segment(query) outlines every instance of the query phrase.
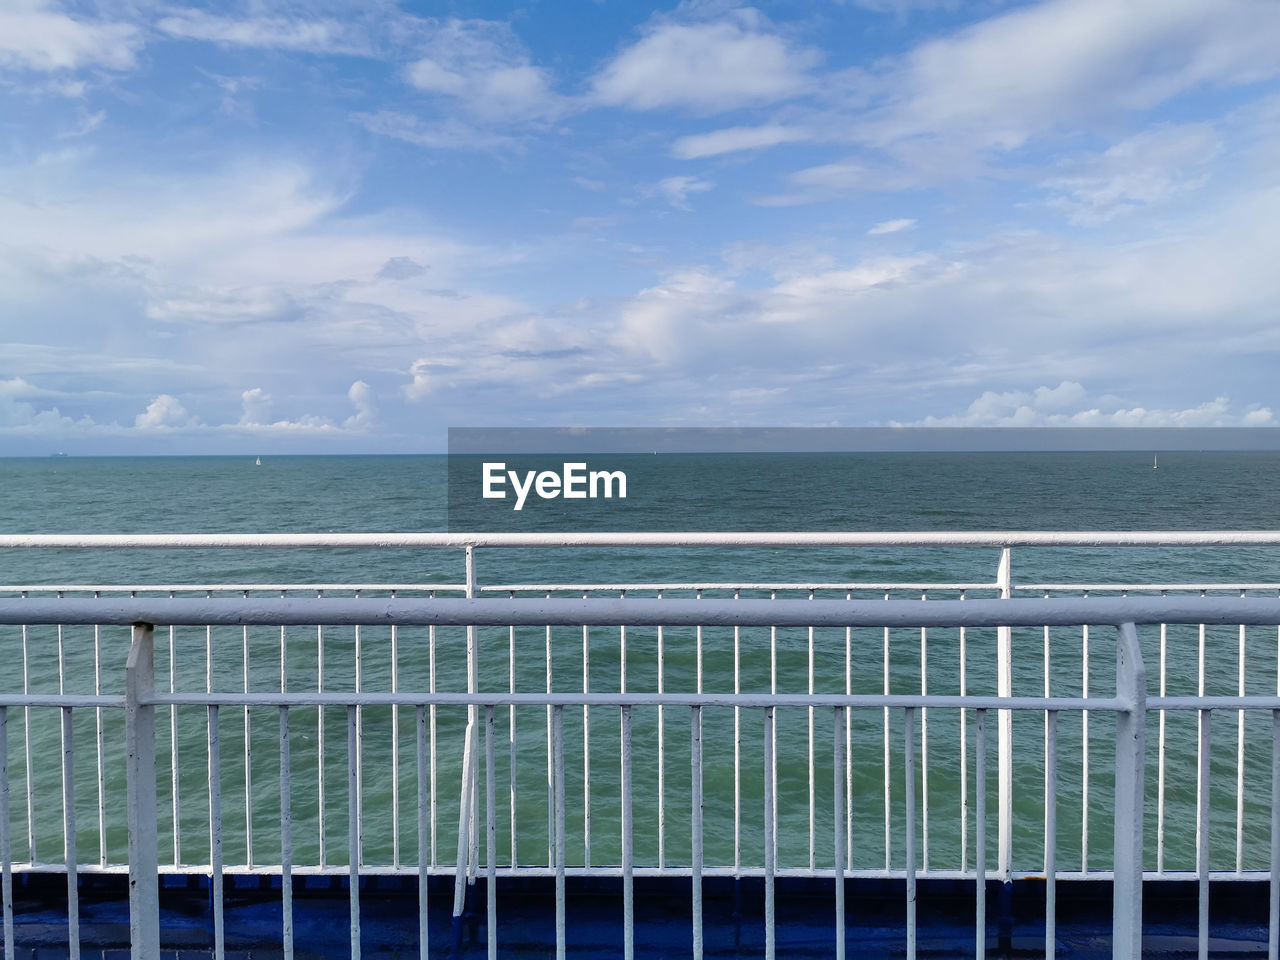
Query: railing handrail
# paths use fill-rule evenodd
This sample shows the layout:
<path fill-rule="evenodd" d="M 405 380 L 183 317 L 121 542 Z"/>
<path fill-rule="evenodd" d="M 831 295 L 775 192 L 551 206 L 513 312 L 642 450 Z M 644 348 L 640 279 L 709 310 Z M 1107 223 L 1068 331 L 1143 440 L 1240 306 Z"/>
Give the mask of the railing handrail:
<path fill-rule="evenodd" d="M 619 626 L 1008 627 L 1177 623 L 1196 624 L 1271 625 L 1280 623 L 1280 599 L 1249 597 L 1190 597 L 1020 598 L 984 600 L 892 600 L 545 598 L 243 598 L 110 598 L 0 598 L 0 624 L 183 625 L 288 626 L 292 625 Z"/>
<path fill-rule="evenodd" d="M 994 546 L 1280 546 L 1280 530 L 1223 530 L 1209 531 L 855 531 L 580 532 L 266 533 L 94 534 L 0 534 L 0 549 L 199 549 L 354 548 L 581 547 L 637 546 L 662 547 L 721 547 Z"/>

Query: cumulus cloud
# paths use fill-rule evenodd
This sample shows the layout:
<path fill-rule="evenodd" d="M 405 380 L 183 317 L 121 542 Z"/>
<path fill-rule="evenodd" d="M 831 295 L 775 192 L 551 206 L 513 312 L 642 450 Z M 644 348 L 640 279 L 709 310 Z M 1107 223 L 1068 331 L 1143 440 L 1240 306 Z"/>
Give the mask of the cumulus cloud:
<path fill-rule="evenodd" d="M 358 431 L 365 431 L 374 423 L 375 407 L 373 399 L 373 391 L 367 383 L 361 380 L 356 380 L 349 389 L 348 397 L 356 412 L 346 419 L 343 424 L 343 429 Z"/>
<path fill-rule="evenodd" d="M 1118 400 L 1090 402 L 1085 388 L 1079 382 L 1063 381 L 1056 388 L 1041 386 L 1032 391 L 986 391 L 971 403 L 963 413 L 944 416 L 931 416 L 909 423 L 891 422 L 892 426 L 951 427 L 1121 427 L 1136 428 L 1269 426 L 1275 423 L 1271 409 L 1253 404 L 1243 409 L 1234 407 L 1227 397 L 1221 396 L 1188 408 L 1150 408 L 1138 405 L 1126 406 Z"/>
<path fill-rule="evenodd" d="M 57 5 L 43 0 L 13 0 L 0 7 L 0 68 L 22 68 L 39 71 L 60 71 L 88 67 L 101 67 L 114 70 L 126 70 L 136 66 L 136 55 L 143 42 L 138 28 L 126 23 L 80 19 L 58 9 Z"/>
<path fill-rule="evenodd" d="M 137 415 L 134 424 L 135 428 L 142 431 L 169 430 L 185 427 L 193 424 L 193 419 L 176 397 L 168 394 L 161 394 L 153 399 L 144 412 Z"/>
<path fill-rule="evenodd" d="M 242 392 L 241 398 L 242 408 L 242 415 L 240 421 L 241 425 L 259 425 L 268 421 L 272 400 L 271 396 L 259 386 Z"/>
<path fill-rule="evenodd" d="M 646 110 L 680 107 L 702 112 L 712 112 L 784 101 L 809 90 L 811 82 L 808 72 L 820 59 L 814 51 L 794 47 L 774 31 L 755 11 L 737 9 L 718 21 L 687 22 L 661 17 L 650 23 L 640 40 L 619 52 L 593 79 L 593 98 L 600 104 Z"/>
<path fill-rule="evenodd" d="M 456 361 L 446 358 L 431 358 L 423 357 L 413 361 L 409 371 L 412 380 L 400 388 L 402 393 L 410 401 L 420 400 L 431 394 L 442 385 L 442 377 L 459 366 Z"/>

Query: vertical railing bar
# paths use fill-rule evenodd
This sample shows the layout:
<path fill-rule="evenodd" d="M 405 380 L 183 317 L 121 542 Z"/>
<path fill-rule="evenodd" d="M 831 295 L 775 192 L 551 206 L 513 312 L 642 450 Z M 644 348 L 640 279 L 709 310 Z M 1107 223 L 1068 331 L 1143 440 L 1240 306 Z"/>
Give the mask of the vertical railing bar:
<path fill-rule="evenodd" d="M 905 774 L 904 778 L 905 800 L 905 867 L 907 960 L 916 960 L 916 937 L 916 881 L 915 818 L 916 814 L 915 799 L 915 707 L 906 707 L 904 712 Z"/>
<path fill-rule="evenodd" d="M 350 929 L 350 951 L 352 960 L 359 960 L 361 953 L 361 933 L 359 887 L 359 869 L 361 857 L 361 829 L 359 804 L 360 782 L 358 769 L 359 755 L 359 733 L 358 706 L 348 705 L 347 715 L 348 765 L 348 866 Z"/>
<path fill-rule="evenodd" d="M 487 867 L 486 883 L 487 939 L 488 960 L 497 960 L 497 907 L 496 888 L 497 844 L 496 840 L 494 720 L 495 712 L 493 705 L 487 704 L 485 708 L 486 742 L 486 845 Z"/>
<path fill-rule="evenodd" d="M 968 871 L 968 824 L 969 820 L 968 789 L 967 716 L 967 710 L 963 707 L 959 711 L 960 828 L 961 872 Z M 967 643 L 966 628 L 962 626 L 959 630 L 959 693 L 962 697 L 967 695 Z M 961 590 L 959 594 L 959 600 L 966 600 L 966 592 Z"/>
<path fill-rule="evenodd" d="M 0 703 L 0 902 L 3 915 L 3 934 L 4 960 L 14 960 L 15 956 L 12 874 L 12 859 L 8 733 L 8 708 Z"/>
<path fill-rule="evenodd" d="M 1207 960 L 1209 927 L 1209 865 L 1210 843 L 1209 825 L 1210 807 L 1209 801 L 1210 783 L 1211 710 L 1203 709 L 1198 711 L 1199 718 L 1196 841 L 1197 846 L 1196 863 L 1198 886 L 1198 960 Z"/>
<path fill-rule="evenodd" d="M 155 707 L 143 702 L 154 692 L 154 629 L 150 624 L 133 624 L 125 678 L 126 797 L 127 803 L 129 882 L 129 929 L 132 960 L 153 960 L 159 956 L 158 842 L 156 828 L 155 727 Z M 0 815 L 5 842 L 2 852 L 5 869 L 5 908 L 6 960 L 13 960 L 12 895 L 9 871 L 7 761 L 4 765 L 4 803 Z"/>
<path fill-rule="evenodd" d="M 1165 868 L 1165 763 L 1166 741 L 1166 711 L 1162 708 L 1158 713 L 1157 789 L 1157 873 L 1163 873 Z M 1168 624 L 1160 623 L 1159 679 L 1159 694 L 1163 699 L 1167 694 L 1167 646 Z M 1167 591 L 1161 590 L 1161 597 L 1167 597 Z"/>
<path fill-rule="evenodd" d="M 1244 806 L 1245 722 L 1245 712 L 1240 709 L 1237 713 L 1237 767 L 1236 790 L 1236 849 L 1235 867 L 1237 875 L 1243 872 L 1244 834 Z M 1242 624 L 1239 626 L 1238 653 L 1238 692 L 1241 697 L 1245 696 L 1246 688 L 1246 626 Z M 1240 597 L 1245 597 L 1247 591 L 1240 589 Z"/>
<path fill-rule="evenodd" d="M 68 944 L 70 960 L 80 960 L 80 946 L 78 888 L 74 761 L 73 720 L 72 707 L 61 707 L 61 718 L 64 855 L 67 890 Z M 59 624 L 59 634 L 60 688 L 62 685 L 62 647 L 61 638 L 62 628 Z"/>
<path fill-rule="evenodd" d="M 401 866 L 400 834 L 400 741 L 399 704 L 393 704 L 391 714 L 392 782 L 392 866 L 397 869 Z M 397 626 L 393 624 L 390 628 L 391 684 L 392 693 L 399 692 L 398 672 L 399 654 L 398 633 Z M 397 592 L 393 589 L 389 594 L 394 601 Z"/>
<path fill-rule="evenodd" d="M 975 738 L 975 776 L 976 798 L 975 838 L 975 960 L 984 960 L 986 944 L 986 819 L 987 813 L 986 780 L 986 709 L 976 709 L 975 714 L 976 727 Z"/>
<path fill-rule="evenodd" d="M 554 763 L 554 709 L 549 703 L 546 708 L 547 807 L 548 867 L 555 866 L 555 842 L 556 838 L 555 823 L 556 810 L 554 796 L 555 786 Z M 545 689 L 548 696 L 553 691 L 553 668 L 552 627 L 548 624 L 545 628 L 544 650 L 545 654 Z M 551 598 L 552 594 L 548 591 L 546 597 Z"/>
<path fill-rule="evenodd" d="M 1280 960 L 1280 710 L 1272 710 L 1272 788 L 1270 853 L 1269 870 L 1268 960 Z"/>
<path fill-rule="evenodd" d="M 1089 756 L 1089 710 L 1081 710 L 1082 738 L 1081 831 L 1081 872 L 1087 872 L 1088 868 L 1090 771 Z M 1089 646 L 1090 636 L 1088 623 L 1082 626 L 1082 697 L 1089 698 Z M 1089 590 L 1082 593 L 1084 598 L 1089 597 Z"/>
<path fill-rule="evenodd" d="M 181 865 L 180 770 L 178 751 L 178 734 L 177 709 L 176 705 L 170 705 L 169 712 L 171 759 L 171 792 L 173 827 L 173 864 L 175 868 Z M 176 628 L 172 625 L 168 629 L 169 663 L 169 693 L 176 693 Z M 101 723 L 99 723 L 99 735 L 101 738 Z M 174 597 L 174 592 L 170 591 L 170 597 Z"/>
<path fill-rule="evenodd" d="M 1146 673 L 1134 623 L 1125 623 L 1119 626 L 1116 660 L 1116 698 L 1122 704 L 1116 716 L 1115 791 L 1113 857 L 1113 960 L 1140 960 L 1142 952 L 1142 890 L 1144 863 L 1144 781 L 1145 765 Z"/>
<path fill-rule="evenodd" d="M 734 878 L 740 880 L 741 872 L 741 707 L 734 705 L 734 798 L 733 802 L 734 818 Z M 740 626 L 736 624 L 733 629 L 733 654 L 734 658 L 733 679 L 734 694 L 738 695 L 741 691 L 740 675 L 741 659 Z M 740 590 L 735 588 L 733 597 L 734 601 L 740 599 Z"/>
<path fill-rule="evenodd" d="M 845 865 L 850 871 L 853 867 L 852 839 L 853 835 L 853 799 L 852 726 L 852 713 L 845 710 L 845 818 L 846 854 Z M 845 691 L 847 696 L 852 696 L 852 627 L 846 627 L 845 642 Z M 846 600 L 852 600 L 852 590 L 846 592 Z"/>
<path fill-rule="evenodd" d="M 1045 836 L 1044 862 L 1046 889 L 1045 915 L 1046 919 L 1045 938 L 1045 960 L 1054 960 L 1056 952 L 1056 890 L 1057 782 L 1057 741 L 1058 711 L 1046 711 Z"/>
<path fill-rule="evenodd" d="M 417 770 L 417 845 L 419 960 L 429 960 L 429 916 L 428 905 L 429 865 L 435 861 L 434 851 L 428 852 L 431 839 L 428 812 L 427 713 L 425 705 L 417 704 L 415 712 L 415 731 Z"/>
<path fill-rule="evenodd" d="M 510 862 L 513 869 L 517 864 L 517 772 L 516 749 L 516 719 L 515 704 L 508 706 L 508 730 L 509 764 L 508 777 L 510 813 Z M 515 638 L 516 634 L 514 624 L 509 627 L 508 642 L 508 682 L 509 692 L 515 694 L 516 688 L 515 665 L 516 661 Z M 509 598 L 514 598 L 514 591 L 509 591 Z"/>
<path fill-rule="evenodd" d="M 243 710 L 245 826 L 246 863 L 250 868 L 254 865 L 252 819 L 252 761 L 250 707 L 246 705 Z M 242 664 L 243 692 L 247 695 L 250 691 L 250 664 L 249 629 L 247 625 L 242 628 Z M 242 593 L 246 600 L 250 594 L 247 590 Z"/>
<path fill-rule="evenodd" d="M 282 914 L 282 946 L 285 960 L 292 960 L 294 951 L 293 885 L 292 812 L 291 787 L 291 753 L 288 705 L 280 705 L 279 710 L 280 740 L 280 815 Z M 284 646 L 282 642 L 282 693 L 286 684 Z"/>
<path fill-rule="evenodd" d="M 584 704 L 582 709 L 583 725 L 583 797 L 584 867 L 589 868 L 591 864 L 591 799 L 589 706 Z M 590 693 L 590 655 L 589 626 L 582 625 L 582 654 L 583 694 Z M 620 654 L 622 674 L 625 678 L 625 625 L 620 630 Z M 588 599 L 588 592 L 583 591 L 583 598 Z"/>
<path fill-rule="evenodd" d="M 554 746 L 554 858 L 556 893 L 556 960 L 565 960 L 566 953 L 565 880 L 565 812 L 563 733 L 563 705 L 557 705 L 553 708 Z"/>
<path fill-rule="evenodd" d="M 665 866 L 665 711 L 662 705 L 657 706 L 658 785 L 657 790 L 657 859 L 659 869 Z M 664 627 L 658 624 L 656 632 L 657 692 L 661 695 L 664 691 L 665 662 Z M 657 590 L 657 599 L 663 599 L 663 590 Z"/>
<path fill-rule="evenodd" d="M 1009 882 L 1012 859 L 1013 813 L 1013 773 L 1012 712 L 1006 709 L 997 711 L 998 791 L 997 825 L 998 829 L 998 872 L 1002 881 Z M 1012 696 L 1012 629 L 1008 626 L 999 626 L 997 630 L 997 691 L 999 696 Z M 1010 599 L 1012 595 L 1012 566 L 1011 547 L 1002 547 L 997 572 L 997 584 L 1001 599 Z"/>
<path fill-rule="evenodd" d="M 24 737 L 26 801 L 28 846 L 28 862 L 34 865 L 37 861 L 37 853 L 34 806 L 31 707 L 24 707 Z M 24 624 L 21 628 L 23 695 L 30 695 L 28 643 L 28 626 Z M 25 598 L 29 595 L 24 591 L 19 595 Z"/>
<path fill-rule="evenodd" d="M 355 736 L 354 747 L 354 793 L 351 797 L 354 807 L 356 834 L 355 860 L 358 880 L 358 870 L 363 861 L 363 729 L 364 708 L 357 704 L 354 709 Z M 361 625 L 354 625 L 354 686 L 357 693 L 363 692 L 363 650 Z M 361 595 L 361 590 L 355 590 L 354 597 L 358 599 Z M 351 730 L 348 734 L 350 740 Z"/>
<path fill-rule="evenodd" d="M 891 830 L 891 757 L 890 728 L 890 708 L 886 706 L 883 710 L 883 787 L 884 809 L 884 840 L 885 870 L 892 869 Z M 890 628 L 886 626 L 883 630 L 883 693 L 888 696 L 891 690 L 890 677 Z M 886 601 L 890 599 L 890 592 L 886 590 L 883 597 Z"/>
<path fill-rule="evenodd" d="M 321 868 L 327 867 L 325 757 L 325 708 L 322 704 L 317 706 L 317 803 L 318 813 L 317 817 L 319 860 Z M 324 692 L 324 627 L 317 624 L 317 692 Z M 317 599 L 323 598 L 323 590 L 317 590 Z"/>
<path fill-rule="evenodd" d="M 808 784 L 809 870 L 814 871 L 816 864 L 816 788 L 815 765 L 815 713 L 812 705 L 807 708 Z M 811 624 L 807 632 L 807 644 L 808 666 L 807 687 L 810 697 L 815 693 L 815 629 Z M 815 590 L 811 587 L 808 592 L 808 598 L 811 602 L 815 597 Z"/>
<path fill-rule="evenodd" d="M 777 752 L 777 720 L 776 713 L 771 716 L 769 728 L 773 738 L 772 755 L 775 759 L 768 772 L 772 780 L 772 788 L 774 800 L 772 808 L 772 821 L 771 825 L 774 847 L 774 855 L 776 860 L 777 828 L 777 766 L 776 760 Z M 777 626 L 770 626 L 770 691 L 772 695 L 777 695 L 778 691 L 777 636 Z M 777 593 L 774 589 L 769 596 L 771 600 L 777 600 Z"/>
<path fill-rule="evenodd" d="M 776 766 L 775 745 L 775 707 L 769 705 L 764 711 L 763 775 L 764 781 L 764 824 L 765 838 L 764 849 L 765 871 L 764 881 L 765 891 L 765 960 L 774 960 L 776 951 L 775 892 L 776 852 L 776 778 L 773 771 Z"/>
<path fill-rule="evenodd" d="M 692 950 L 694 960 L 703 960 L 703 897 L 702 882 L 703 860 L 703 789 L 702 766 L 702 706 L 692 706 L 691 711 L 691 848 Z"/>
<path fill-rule="evenodd" d="M 845 744 L 841 735 L 845 717 L 845 708 L 837 706 L 833 710 L 833 851 L 834 879 L 836 960 L 845 960 L 845 867 L 846 833 L 843 817 L 845 810 L 844 782 L 845 770 Z"/>
<path fill-rule="evenodd" d="M 99 839 L 99 866 L 105 868 L 107 861 L 107 844 L 105 774 L 105 739 L 103 725 L 103 708 L 98 706 L 95 710 L 95 738 L 97 791 L 96 796 Z M 101 680 L 101 648 L 100 625 L 94 624 L 94 694 L 100 696 L 102 691 Z M 174 833 L 176 839 L 178 831 L 177 823 L 175 818 Z M 100 591 L 94 591 L 95 599 L 102 597 Z"/>
<path fill-rule="evenodd" d="M 1271 827 L 1271 854 L 1269 868 L 1269 915 L 1268 960 L 1280 960 L 1280 709 L 1272 712 L 1272 804 Z M 1277 629 L 1277 695 L 1280 695 L 1280 625 Z"/>
<path fill-rule="evenodd" d="M 703 688 L 703 628 L 700 624 L 695 627 L 695 691 L 701 695 Z M 694 598 L 700 601 L 703 597 L 703 590 L 697 589 Z"/>
<path fill-rule="evenodd" d="M 437 706 L 433 703 L 428 707 L 429 725 L 429 789 L 430 865 L 434 868 L 437 864 Z M 437 671 L 436 626 L 431 624 L 428 628 L 428 687 L 431 694 L 436 692 Z M 435 596 L 435 591 L 428 591 L 428 597 L 432 600 Z"/>
<path fill-rule="evenodd" d="M 624 943 L 624 960 L 634 960 L 634 906 L 633 843 L 632 749 L 631 706 L 623 705 L 621 709 L 621 809 Z"/>
<path fill-rule="evenodd" d="M 288 707 L 281 704 L 279 713 L 280 731 L 280 815 L 281 849 L 282 925 L 282 945 L 284 952 L 284 960 L 293 960 L 293 901 L 292 878 L 293 855 L 292 840 L 291 749 Z M 282 694 L 288 693 L 288 645 L 287 626 L 280 625 L 280 689 Z M 282 599 L 286 596 L 286 591 L 281 590 Z"/>
<path fill-rule="evenodd" d="M 922 812 L 921 835 L 921 853 L 922 871 L 927 873 L 929 868 L 929 817 L 927 708 L 921 706 L 920 711 L 921 745 L 921 806 Z M 927 629 L 921 626 L 920 639 L 921 673 L 921 694 L 926 697 L 928 693 L 927 674 Z M 927 602 L 927 591 L 921 591 L 921 602 Z"/>
<path fill-rule="evenodd" d="M 1044 721 L 1044 755 L 1046 779 L 1044 836 L 1045 840 L 1044 859 L 1046 874 L 1046 892 L 1053 881 L 1048 874 L 1049 848 L 1049 822 L 1051 798 L 1049 794 L 1050 742 L 1050 713 L 1046 711 Z M 1051 629 L 1046 624 L 1043 628 L 1043 695 L 1047 700 L 1051 695 Z M 1045 599 L 1049 599 L 1049 591 L 1045 590 Z M 1046 925 L 1050 926 L 1051 922 L 1046 915 Z"/>
<path fill-rule="evenodd" d="M 208 736 L 208 766 L 210 821 L 211 886 L 213 909 L 215 960 L 223 960 L 225 953 L 222 828 L 220 742 L 219 708 L 217 704 L 209 704 L 207 708 Z"/>

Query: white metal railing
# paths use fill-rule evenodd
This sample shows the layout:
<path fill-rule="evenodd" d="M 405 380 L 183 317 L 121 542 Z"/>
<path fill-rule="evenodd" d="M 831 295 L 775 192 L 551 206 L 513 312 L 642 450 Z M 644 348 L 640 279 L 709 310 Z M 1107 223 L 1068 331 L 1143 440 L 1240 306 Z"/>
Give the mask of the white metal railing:
<path fill-rule="evenodd" d="M 7 944 L 12 945 L 11 870 L 66 870 L 69 934 L 76 953 L 76 874 L 150 863 L 146 823 L 159 870 L 161 838 L 173 843 L 172 867 L 209 875 L 220 891 L 222 872 L 418 873 L 425 918 L 426 874 L 456 873 L 459 908 L 470 880 L 520 874 L 622 876 L 627 883 L 623 928 L 631 934 L 629 878 L 635 875 L 884 876 L 904 879 L 910 892 L 916 876 L 1011 879 L 1031 874 L 1048 876 L 1047 951 L 1053 951 L 1054 880 L 1113 876 L 1121 892 L 1140 880 L 1142 829 L 1113 832 L 1113 850 L 1097 849 L 1089 862 L 1089 809 L 1132 788 L 1115 766 L 1110 781 L 1090 785 L 1089 714 L 1135 717 L 1139 735 L 1146 729 L 1134 688 L 1115 697 L 1090 695 L 1089 627 L 1122 623 L 1159 624 L 1159 695 L 1141 685 L 1148 709 L 1158 711 L 1156 867 L 1147 877 L 1194 876 L 1201 883 L 1200 944 L 1206 944 L 1210 875 L 1271 880 L 1271 955 L 1276 956 L 1275 807 L 1267 809 L 1266 832 L 1246 823 L 1245 715 L 1280 710 L 1280 687 L 1275 698 L 1246 694 L 1245 626 L 1280 624 L 1280 606 L 1247 593 L 1276 593 L 1276 584 L 1018 584 L 1012 579 L 1011 546 L 1280 546 L 1280 533 L 1118 534 L 254 535 L 0 538 L 0 548 L 445 548 L 463 552 L 463 578 L 459 583 L 20 585 L 0 589 L 0 622 L 21 626 L 23 694 L 0 692 L 1 803 L 9 804 L 8 707 L 23 711 L 27 858 L 13 862 L 8 816 L 2 816 Z M 992 582 L 764 582 L 685 578 L 668 582 L 480 583 L 475 556 L 483 548 L 642 545 L 648 547 L 1000 546 L 1000 565 Z M 1166 833 L 1181 842 L 1186 820 L 1166 816 L 1166 720 L 1194 710 L 1197 715 L 1193 868 L 1166 865 Z M 1211 709 L 1237 710 L 1234 870 L 1210 870 Z M 126 852 L 110 847 L 107 814 L 113 794 L 110 724 L 125 735 L 133 760 L 168 763 L 168 791 L 143 790 L 142 815 L 131 794 Z M 98 862 L 83 863 L 76 846 L 76 717 L 92 714 L 97 795 Z M 1028 818 L 1014 809 L 1013 773 L 1024 782 L 1031 741 L 1012 713 L 1043 716 L 1043 813 L 1039 857 L 1030 862 Z M 41 789 L 39 714 L 56 714 L 55 742 L 62 744 L 60 832 L 38 828 L 53 808 Z M 542 813 L 524 810 L 530 729 L 544 729 L 546 861 L 524 853 L 542 834 L 528 828 Z M 702 771 L 732 770 L 732 845 L 704 833 Z M 855 775 L 874 768 L 883 787 L 883 857 L 879 865 L 855 810 Z M 1198 643 L 1195 695 L 1169 696 L 1166 654 L 1182 623 Z M 1237 641 L 1239 684 L 1232 696 L 1212 695 L 1206 682 L 1214 644 L 1226 624 Z M 1059 867 L 1059 798 L 1079 789 L 1079 870 Z M 987 862 L 986 711 L 997 710 L 995 862 Z M 300 721 L 294 718 L 314 709 L 316 790 L 290 775 Z M 137 630 L 125 637 L 113 626 L 137 621 L 162 624 L 160 684 L 149 681 Z M 389 768 L 393 812 L 383 853 L 372 851 L 380 828 L 366 815 L 366 797 Z M 1081 640 L 1081 682 L 1062 695 L 1061 677 L 1050 667 L 1068 626 Z M 1015 650 L 1038 627 L 1043 648 L 1043 689 L 1013 697 L 1029 687 Z M 634 763 L 658 783 L 655 822 L 642 823 L 637 860 Z M 206 817 L 189 814 L 182 775 L 194 762 L 208 769 Z M 732 761 L 703 749 L 702 730 L 732 716 Z M 508 781 L 500 797 L 494 743 L 499 709 L 507 711 Z M 242 792 L 243 823 L 224 836 L 224 775 Z M 958 777 L 958 831 L 938 827 L 940 791 Z M 279 844 L 253 828 L 264 819 L 263 793 L 278 785 Z M 1059 756 L 1061 712 L 1081 716 L 1080 752 Z M 858 655 L 874 629 L 883 661 L 871 693 Z M 57 643 L 56 692 L 39 690 L 40 645 Z M 390 711 L 390 757 L 375 756 L 374 711 Z M 1245 864 L 1251 836 L 1270 835 L 1273 855 L 1258 867 Z M 799 757 L 796 814 L 777 771 Z M 62 863 L 36 859 L 37 842 L 51 832 L 62 843 Z M 743 827 L 757 801 L 764 844 L 753 850 Z M 197 847 L 184 821 L 207 831 L 208 862 L 190 862 Z M 353 951 L 359 948 L 359 883 L 351 884 Z M 440 826 L 456 813 L 459 852 L 437 858 L 453 830 Z M 346 813 L 346 848 L 331 843 L 327 826 Z M 146 816 L 145 796 L 169 801 L 172 817 Z M 92 692 L 72 692 L 92 649 Z M 232 751 L 224 754 L 228 712 L 242 720 Z M 427 671 L 413 673 L 404 651 L 426 648 Z M 282 941 L 290 950 L 290 884 L 285 883 Z M 260 762 L 275 739 L 282 763 L 274 773 Z M 331 773 L 346 739 L 345 790 Z M 872 765 L 865 734 L 873 725 L 883 727 Z M 936 652 L 958 653 L 954 668 L 939 675 Z M 918 650 L 918 671 L 900 671 L 903 650 Z M 222 951 L 222 899 L 214 897 L 217 950 Z M 275 649 L 275 676 L 270 686 L 260 652 Z M 317 829 L 317 843 L 295 848 L 299 829 Z M 120 650 L 130 649 L 128 684 L 121 684 Z M 710 661 L 723 660 L 718 681 L 706 685 Z M 313 680 L 301 686 L 297 665 L 303 656 Z M 1093 662 L 1095 691 L 1111 669 Z M 843 918 L 842 885 L 834 884 L 834 909 Z M 749 662 L 768 647 L 768 671 Z M 960 835 L 959 855 L 945 846 L 949 832 Z M 278 710 L 277 733 L 259 717 Z M 600 663 L 614 679 L 600 688 Z M 688 831 L 672 823 L 689 810 Z M 414 711 L 410 737 L 401 710 Z"/>

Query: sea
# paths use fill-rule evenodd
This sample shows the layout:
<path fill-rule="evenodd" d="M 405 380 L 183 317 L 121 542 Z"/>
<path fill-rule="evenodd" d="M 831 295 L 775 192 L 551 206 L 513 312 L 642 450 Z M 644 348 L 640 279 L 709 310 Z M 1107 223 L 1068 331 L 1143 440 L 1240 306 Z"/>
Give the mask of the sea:
<path fill-rule="evenodd" d="M 628 473 L 628 501 L 531 501 L 523 511 L 482 514 L 489 529 L 775 531 L 1280 530 L 1280 453 L 1170 451 L 1148 452 L 1038 453 L 621 454 L 604 465 Z M 451 500 L 445 456 L 0 458 L 0 534 L 460 532 L 475 518 Z M 967 693 L 995 693 L 994 630 L 728 629 L 523 627 L 479 631 L 481 690 L 576 690 L 619 691 L 624 664 L 630 691 L 665 689 L 733 692 L 750 691 L 876 693 L 890 691 L 948 693 Z M 361 709 L 359 758 L 349 757 L 347 711 L 294 707 L 289 718 L 295 863 L 346 864 L 349 771 L 359 768 L 363 864 L 416 865 L 418 791 L 433 821 L 422 859 L 443 870 L 454 862 L 465 711 L 409 707 Z M 571 585 L 556 596 L 618 596 L 602 584 L 633 584 L 627 596 L 655 596 L 654 584 L 717 583 L 703 597 L 733 597 L 735 584 L 831 584 L 815 597 L 950 599 L 994 597 L 998 548 L 658 548 L 481 549 L 476 578 L 496 596 L 546 596 L 545 585 Z M 121 585 L 151 595 L 218 596 L 315 596 L 306 585 L 331 585 L 326 594 L 458 596 L 464 569 L 460 550 L 48 550 L 0 549 L 0 598 L 54 585 L 71 597 Z M 779 709 L 777 721 L 779 866 L 831 866 L 836 823 L 848 831 L 848 865 L 868 869 L 903 866 L 905 747 L 901 711 L 849 710 L 842 726 L 829 710 Z M 178 690 L 279 690 L 282 677 L 290 690 L 353 690 L 380 690 L 465 689 L 465 634 L 461 629 L 387 628 L 158 628 L 157 683 Z M 1280 584 L 1280 548 L 1015 548 L 1014 584 Z M 223 856 L 230 865 L 280 862 L 280 729 L 276 707 L 222 708 L 214 722 L 219 737 Z M 976 713 L 935 708 L 914 719 L 921 867 L 946 870 L 972 865 L 976 840 Z M 763 862 L 763 712 L 706 708 L 702 724 L 706 864 Z M 1217 711 L 1213 728 L 1210 836 L 1214 869 L 1265 867 L 1270 836 L 1271 716 Z M 551 717 L 545 707 L 494 711 L 497 862 L 546 865 L 553 852 Z M 690 863 L 691 714 L 686 708 L 633 711 L 637 863 Z M 1151 693 L 1196 693 L 1202 641 L 1205 693 L 1276 693 L 1280 660 L 1276 628 L 1169 626 L 1141 631 Z M 620 720 L 616 708 L 565 711 L 566 856 L 570 865 L 619 863 Z M 1075 713 L 1059 717 L 1057 861 L 1063 869 L 1109 868 L 1114 719 Z M 127 630 L 0 626 L 0 693 L 122 691 Z M 162 856 L 179 865 L 210 862 L 209 713 L 203 706 L 163 709 L 158 738 Z M 15 860 L 60 861 L 64 845 L 58 710 L 8 711 L 9 776 Z M 115 710 L 76 709 L 72 730 L 77 851 L 84 862 L 120 862 L 125 844 L 122 719 Z M 1147 866 L 1156 867 L 1158 822 L 1163 821 L 1165 868 L 1194 868 L 1197 716 L 1187 713 L 1164 717 L 1164 764 L 1158 761 L 1159 716 L 1148 718 Z M 1063 696 L 1114 691 L 1114 633 L 1077 628 L 1015 630 L 1014 694 Z M 1037 870 L 1044 860 L 1044 714 L 1015 716 L 1014 868 Z M 986 718 L 989 859 L 995 858 L 995 717 Z M 807 588 L 737 589 L 739 596 L 808 597 Z M 836 803 L 832 762 L 841 740 L 846 805 Z M 435 759 L 420 784 L 416 760 L 419 734 Z"/>

